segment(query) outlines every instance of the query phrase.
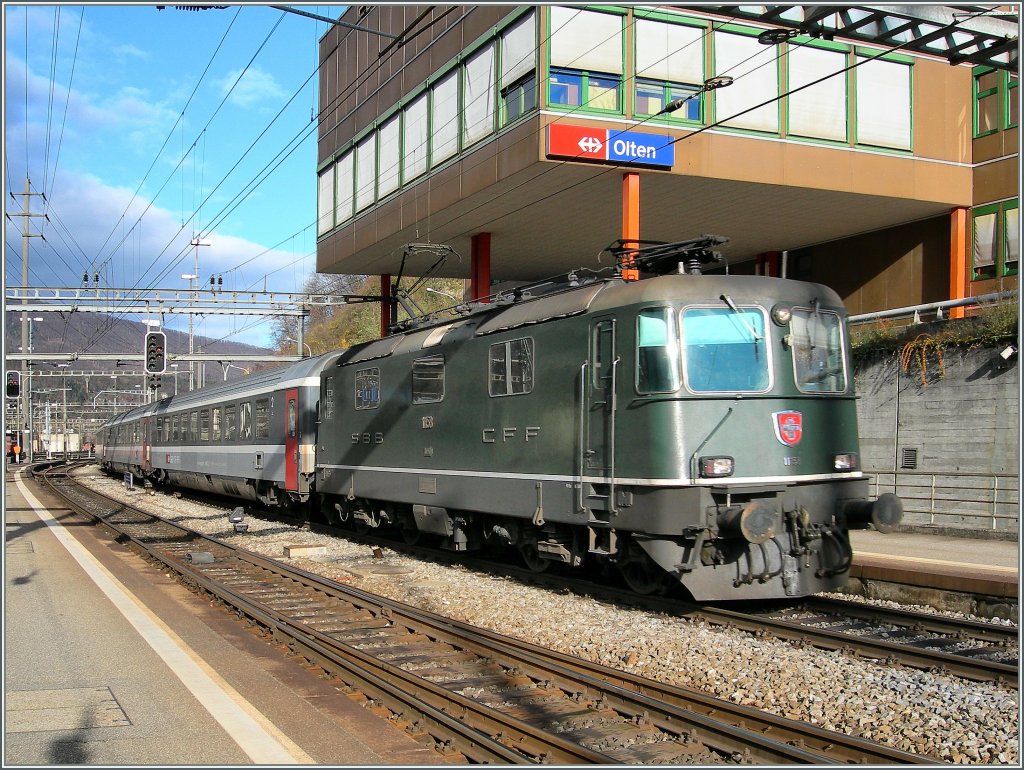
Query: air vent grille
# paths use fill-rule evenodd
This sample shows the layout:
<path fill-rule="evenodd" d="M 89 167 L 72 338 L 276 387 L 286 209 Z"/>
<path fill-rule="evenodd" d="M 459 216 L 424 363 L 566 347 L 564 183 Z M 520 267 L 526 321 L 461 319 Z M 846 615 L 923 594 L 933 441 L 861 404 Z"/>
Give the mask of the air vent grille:
<path fill-rule="evenodd" d="M 918 448 L 910 447 L 905 447 L 901 449 L 900 468 L 906 470 L 916 470 L 918 466 Z"/>

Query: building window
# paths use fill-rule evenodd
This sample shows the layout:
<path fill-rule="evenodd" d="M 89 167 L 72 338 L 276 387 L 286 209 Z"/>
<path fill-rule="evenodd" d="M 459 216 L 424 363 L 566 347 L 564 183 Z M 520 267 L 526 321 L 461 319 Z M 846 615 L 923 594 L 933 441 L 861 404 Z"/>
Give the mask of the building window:
<path fill-rule="evenodd" d="M 578 72 L 553 69 L 550 74 L 549 83 L 549 105 L 580 106 L 588 109 L 620 112 L 620 102 L 619 93 L 622 79 L 618 76 L 601 73 Z"/>
<path fill-rule="evenodd" d="M 494 86 L 495 82 L 494 49 L 493 45 L 489 45 L 468 59 L 463 70 L 463 85 L 464 101 L 462 113 L 463 117 L 463 147 L 471 144 L 491 134 L 494 130 Z"/>
<path fill-rule="evenodd" d="M 1018 113 L 1019 108 L 1018 89 L 1018 73 L 1014 72 L 1006 72 L 1006 111 L 1004 125 L 1007 128 L 1017 127 L 1019 118 Z"/>
<path fill-rule="evenodd" d="M 377 137 L 376 133 L 372 133 L 356 146 L 355 153 L 355 210 L 360 211 L 371 205 L 375 201 L 376 179 L 376 151 Z"/>
<path fill-rule="evenodd" d="M 974 138 L 980 137 L 996 132 L 1003 125 L 999 89 L 1002 72 L 985 68 L 980 68 L 975 71 L 974 84 L 975 97 L 974 128 Z"/>
<path fill-rule="evenodd" d="M 425 173 L 427 169 L 428 125 L 428 95 L 424 93 L 408 105 L 404 111 L 403 140 L 403 181 L 408 181 Z"/>
<path fill-rule="evenodd" d="M 699 91 L 705 79 L 704 58 L 704 28 L 640 18 L 635 21 L 635 61 L 637 80 L 635 110 L 638 115 L 655 115 L 668 103 L 680 98 L 693 97 L 679 110 L 665 117 L 699 122 L 701 115 Z"/>
<path fill-rule="evenodd" d="M 445 387 L 445 361 L 444 356 L 437 355 L 415 360 L 412 366 L 412 404 L 438 403 L 444 399 Z"/>
<path fill-rule="evenodd" d="M 574 8 L 555 6 L 550 8 L 550 63 L 548 103 L 552 105 L 575 106 L 604 111 L 620 111 L 620 91 L 623 69 L 622 16 Z"/>
<path fill-rule="evenodd" d="M 354 178 L 354 153 L 350 150 L 336 163 L 336 197 L 335 220 L 338 225 L 350 219 L 353 215 L 353 208 L 354 196 L 353 192 Z"/>
<path fill-rule="evenodd" d="M 459 84 L 458 71 L 453 71 L 434 85 L 431 90 L 431 165 L 436 166 L 448 158 L 456 154 L 458 150 L 459 127 L 458 112 L 458 94 Z"/>
<path fill-rule="evenodd" d="M 1006 202 L 987 205 L 976 208 L 973 212 L 972 266 L 972 280 L 977 281 L 1017 275 L 1019 256 L 1019 202 L 1015 199 Z"/>
<path fill-rule="evenodd" d="M 779 95 L 779 74 L 772 50 L 760 44 L 756 36 L 719 32 L 714 33 L 715 75 L 728 75 L 734 79 L 731 85 L 715 92 L 715 120 L 729 127 L 771 132 L 779 132 L 779 105 L 771 100 Z"/>
<path fill-rule="evenodd" d="M 503 122 L 507 124 L 537 107 L 536 86 L 536 78 L 533 72 L 501 90 L 501 98 L 504 111 L 503 116 Z"/>
<path fill-rule="evenodd" d="M 635 111 L 638 116 L 656 115 L 667 104 L 678 99 L 687 99 L 682 107 L 675 112 L 667 113 L 665 117 L 680 119 L 696 122 L 701 121 L 701 106 L 700 91 L 697 86 L 685 86 L 668 83 L 637 80 Z"/>
<path fill-rule="evenodd" d="M 856 143 L 907 151 L 911 149 L 911 116 L 912 102 L 911 81 L 912 69 L 909 64 L 862 56 L 858 56 L 855 72 L 856 88 Z"/>
<path fill-rule="evenodd" d="M 378 408 L 380 401 L 380 376 L 379 369 L 375 367 L 356 371 L 354 380 L 355 398 L 355 409 L 360 410 Z"/>
<path fill-rule="evenodd" d="M 536 88 L 536 31 L 535 14 L 530 12 L 500 34 L 500 58 L 501 62 L 499 83 L 503 113 L 502 119 L 504 124 L 537 107 Z"/>
<path fill-rule="evenodd" d="M 795 136 L 844 142 L 848 141 L 847 120 L 847 76 L 843 71 L 847 65 L 847 51 L 805 45 L 790 45 L 787 50 L 788 86 L 791 93 L 788 97 L 788 133 Z"/>
<path fill-rule="evenodd" d="M 395 115 L 380 128 L 378 139 L 379 150 L 377 183 L 379 197 L 383 198 L 390 193 L 398 189 L 400 182 L 400 115 Z"/>
<path fill-rule="evenodd" d="M 331 230 L 334 225 L 333 217 L 335 202 L 334 196 L 335 182 L 335 168 L 333 164 L 318 175 L 318 206 L 317 233 L 321 235 Z"/>

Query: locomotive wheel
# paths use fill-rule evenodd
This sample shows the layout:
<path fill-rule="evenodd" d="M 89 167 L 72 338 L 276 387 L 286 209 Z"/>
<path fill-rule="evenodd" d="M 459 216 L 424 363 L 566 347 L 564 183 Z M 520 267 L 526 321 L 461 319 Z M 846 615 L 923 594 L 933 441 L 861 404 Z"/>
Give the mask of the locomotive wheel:
<path fill-rule="evenodd" d="M 539 553 L 535 542 L 531 542 L 519 544 L 518 548 L 521 558 L 525 564 L 532 572 L 539 573 L 545 572 L 551 566 L 551 561 L 542 557 Z"/>
<path fill-rule="evenodd" d="M 629 588 L 638 594 L 649 595 L 661 592 L 667 587 L 665 572 L 647 556 L 645 552 L 635 549 L 627 560 L 618 563 L 619 571 Z"/>
<path fill-rule="evenodd" d="M 421 533 L 414 523 L 409 525 L 401 526 L 401 534 L 404 542 L 408 545 L 415 545 L 419 542 Z"/>

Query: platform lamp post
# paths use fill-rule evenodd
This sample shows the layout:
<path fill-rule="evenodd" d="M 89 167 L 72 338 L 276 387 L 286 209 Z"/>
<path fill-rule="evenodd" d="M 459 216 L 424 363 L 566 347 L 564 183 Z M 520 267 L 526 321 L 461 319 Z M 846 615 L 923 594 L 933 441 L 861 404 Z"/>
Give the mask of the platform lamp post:
<path fill-rule="evenodd" d="M 65 457 L 67 456 L 67 388 L 66 377 L 67 369 L 70 365 L 69 361 L 56 364 L 62 371 L 62 395 L 63 399 L 62 422 L 62 452 Z"/>
<path fill-rule="evenodd" d="M 27 391 L 26 400 L 27 413 L 26 417 L 27 435 L 27 443 L 23 440 L 21 441 L 22 449 L 22 455 L 27 463 L 32 463 L 34 459 L 34 427 L 32 393 L 32 362 L 29 360 L 26 370 L 26 378 L 25 387 Z M 44 321 L 44 317 L 29 317 L 28 322 L 28 340 L 27 353 L 33 353 L 33 324 Z"/>
<path fill-rule="evenodd" d="M 195 381 L 195 364 L 191 357 L 194 353 L 193 322 L 193 314 L 189 311 L 188 320 L 189 354 L 190 354 L 189 367 L 189 391 L 194 390 L 196 386 Z M 181 279 L 189 281 L 189 286 L 190 292 L 194 287 L 193 282 L 198 279 L 198 271 L 193 274 L 181 274 Z M 194 300 L 194 296 L 190 296 L 189 303 L 192 304 Z M 200 245 L 195 243 L 192 245 Z"/>
<path fill-rule="evenodd" d="M 311 348 L 308 344 L 303 341 L 301 342 L 295 338 L 289 336 L 283 338 L 284 341 L 297 342 L 299 346 L 298 353 L 301 356 L 303 353 L 303 347 L 305 348 L 307 357 L 312 357 Z"/>
<path fill-rule="evenodd" d="M 177 396 L 178 394 L 178 382 L 177 377 L 179 364 L 175 362 L 170 364 L 171 369 L 173 370 L 174 384 L 174 395 Z"/>

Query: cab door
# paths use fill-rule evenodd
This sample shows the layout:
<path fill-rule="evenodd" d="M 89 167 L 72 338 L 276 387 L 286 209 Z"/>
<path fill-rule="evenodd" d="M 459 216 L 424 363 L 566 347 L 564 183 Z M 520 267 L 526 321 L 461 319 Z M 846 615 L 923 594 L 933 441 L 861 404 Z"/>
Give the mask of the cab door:
<path fill-rule="evenodd" d="M 290 491 L 298 491 L 299 443 L 299 392 L 297 388 L 285 390 L 285 407 L 284 411 L 285 429 L 285 490 Z"/>

